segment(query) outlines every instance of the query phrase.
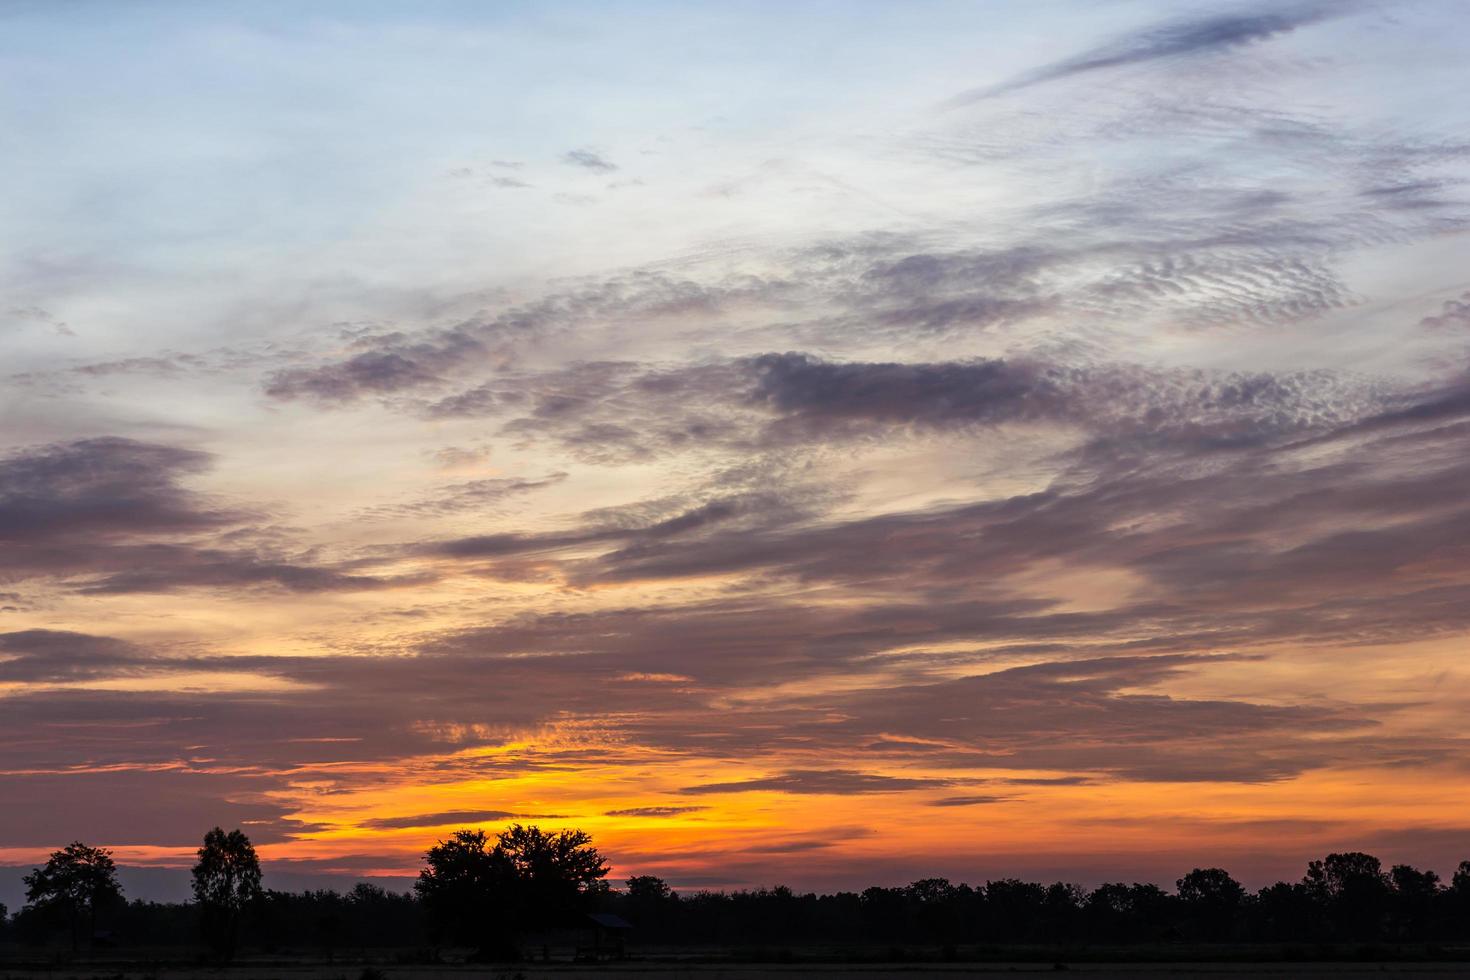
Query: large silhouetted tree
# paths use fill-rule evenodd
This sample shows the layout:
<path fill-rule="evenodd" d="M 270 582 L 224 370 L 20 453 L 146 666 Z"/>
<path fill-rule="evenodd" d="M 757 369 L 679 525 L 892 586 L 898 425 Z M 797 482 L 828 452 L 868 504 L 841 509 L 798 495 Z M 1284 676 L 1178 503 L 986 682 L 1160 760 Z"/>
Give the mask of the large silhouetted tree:
<path fill-rule="evenodd" d="M 491 958 L 513 952 L 516 937 L 525 930 L 556 925 L 575 912 L 588 910 L 590 901 L 607 890 L 601 882 L 609 870 L 587 834 L 578 830 L 546 832 L 537 827 L 517 824 L 499 834 L 492 846 L 482 830 L 462 830 L 429 850 L 415 887 L 441 937 L 473 945 Z"/>
<path fill-rule="evenodd" d="M 588 910 L 589 899 L 603 892 L 602 881 L 608 873 L 606 863 L 587 834 L 579 830 L 564 830 L 550 834 L 537 827 L 516 824 L 498 836 L 496 848 L 510 863 L 523 927 L 537 928 L 555 924 L 571 913 Z"/>
<path fill-rule="evenodd" d="M 1330 853 L 1324 860 L 1310 862 L 1303 883 L 1309 891 L 1326 909 L 1339 938 L 1369 940 L 1379 938 L 1387 911 L 1390 894 L 1389 877 L 1382 872 L 1380 859 L 1361 852 Z"/>
<path fill-rule="evenodd" d="M 414 888 L 429 915 L 436 939 L 473 946 L 487 954 L 499 953 L 510 944 L 513 934 L 512 883 L 514 869 L 508 857 L 492 844 L 482 830 L 461 830 L 429 849 L 425 856 L 426 865 L 420 872 Z"/>
<path fill-rule="evenodd" d="M 82 924 L 87 923 L 89 938 L 95 931 L 98 911 L 102 906 L 121 900 L 121 890 L 117 882 L 115 865 L 109 850 L 91 847 L 80 842 L 74 842 L 50 855 L 45 865 L 24 876 L 27 902 L 36 912 L 57 914 L 68 923 L 73 950 L 77 947 Z"/>
<path fill-rule="evenodd" d="M 198 852 L 198 862 L 192 870 L 194 896 L 201 909 L 201 924 L 206 940 L 218 955 L 231 958 L 237 946 L 244 914 L 261 896 L 261 871 L 255 850 L 248 838 L 238 829 L 227 832 L 217 827 L 207 833 Z"/>

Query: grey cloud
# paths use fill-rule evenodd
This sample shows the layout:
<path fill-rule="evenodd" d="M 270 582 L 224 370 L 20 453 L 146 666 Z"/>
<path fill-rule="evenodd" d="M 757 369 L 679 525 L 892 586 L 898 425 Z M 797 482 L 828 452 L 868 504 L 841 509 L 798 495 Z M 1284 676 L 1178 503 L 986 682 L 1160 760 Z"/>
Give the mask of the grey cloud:
<path fill-rule="evenodd" d="M 1470 291 L 1465 291 L 1459 298 L 1444 301 L 1439 313 L 1426 317 L 1420 321 L 1422 326 L 1433 329 L 1458 328 L 1470 327 Z"/>
<path fill-rule="evenodd" d="M 646 806 L 607 811 L 604 816 L 655 817 L 668 817 L 703 811 L 710 808 L 702 806 Z"/>
<path fill-rule="evenodd" d="M 961 105 L 1046 82 L 1105 69 L 1232 48 L 1266 39 L 1318 21 L 1335 12 L 1331 7 L 1295 4 L 1221 14 L 1160 25 L 1119 39 L 1076 56 L 1034 70 L 1002 84 L 965 93 L 950 101 L 951 106 Z"/>
<path fill-rule="evenodd" d="M 157 544 L 113 549 L 108 557 L 116 567 L 109 569 L 101 561 L 85 571 L 91 574 L 74 586 L 79 593 L 97 595 L 166 592 L 193 588 L 242 589 L 269 587 L 297 593 L 372 590 L 419 584 L 430 580 L 424 575 L 386 576 L 357 573 L 305 560 L 279 559 L 246 551 Z"/>
<path fill-rule="evenodd" d="M 1061 415 L 1061 389 L 1068 381 L 1043 367 L 995 360 L 945 364 L 842 364 L 820 361 L 804 354 L 765 355 L 750 362 L 754 383 L 747 398 L 774 411 L 772 430 L 832 434 L 848 421 L 898 425 L 992 424 L 1006 421 L 1053 417 Z"/>
<path fill-rule="evenodd" d="M 18 451 L 0 461 L 0 572 L 11 581 L 40 578 L 63 579 L 76 591 L 98 593 L 165 591 L 180 588 L 277 587 L 299 592 L 386 587 L 395 581 L 324 563 L 308 555 L 267 547 L 267 537 L 254 527 L 260 515 L 227 507 L 185 483 L 212 466 L 212 456 L 199 451 L 112 437 L 71 442 Z"/>
<path fill-rule="evenodd" d="M 208 359 L 197 355 L 185 354 L 166 354 L 159 356 L 145 356 L 85 364 L 74 369 L 76 373 L 96 377 L 133 373 L 166 376 L 180 375 L 188 371 L 207 370 L 210 366 Z"/>
<path fill-rule="evenodd" d="M 569 475 L 564 472 L 554 472 L 535 479 L 517 477 L 480 479 L 456 483 L 438 489 L 412 502 L 399 505 L 387 505 L 369 510 L 366 515 L 374 517 L 397 516 L 431 516 L 489 510 L 511 499 L 561 484 Z"/>
<path fill-rule="evenodd" d="M 799 351 L 669 369 L 641 369 L 629 364 L 594 363 L 470 390 L 445 401 L 456 409 L 512 413 L 502 432 L 528 441 L 547 440 L 589 463 L 623 463 L 682 452 L 767 452 L 911 433 L 987 428 L 1011 424 L 1052 424 L 1091 433 L 1102 451 L 1233 448 L 1328 428 L 1382 406 L 1382 397 L 1360 382 L 1325 372 L 1259 373 L 1149 369 L 1127 364 L 1073 365 L 1039 356 L 924 363 L 828 361 Z"/>
<path fill-rule="evenodd" d="M 23 324 L 37 323 L 48 327 L 55 333 L 62 336 L 75 337 L 76 335 L 69 325 L 45 309 L 35 306 L 13 307 L 0 312 L 0 324 L 9 325 L 18 323 Z"/>
<path fill-rule="evenodd" d="M 376 394 L 387 394 L 440 382 L 437 370 L 462 358 L 481 353 L 483 348 L 471 338 L 458 335 L 453 341 L 437 347 L 422 343 L 406 350 L 369 350 L 355 355 L 339 363 L 317 368 L 294 368 L 282 370 L 271 377 L 265 389 L 266 394 L 274 398 L 286 400 L 308 396 L 325 402 L 341 402 Z"/>
<path fill-rule="evenodd" d="M 552 292 L 534 301 L 493 313 L 486 311 L 444 328 L 409 333 L 392 332 L 352 338 L 347 356 L 322 358 L 322 363 L 280 369 L 265 379 L 264 392 L 277 400 L 305 400 L 340 406 L 368 397 L 386 398 L 439 389 L 454 378 L 476 370 L 503 368 L 513 363 L 522 346 L 589 323 L 616 324 L 635 317 L 650 319 L 715 309 L 732 291 L 657 272 L 641 271 Z M 433 418 L 481 412 L 493 404 L 493 396 L 445 398 L 420 408 Z"/>
<path fill-rule="evenodd" d="M 1015 798 L 991 795 L 969 795 L 965 796 L 958 796 L 944 797 L 929 801 L 927 805 L 938 807 L 956 807 L 980 805 L 1009 802 L 1013 802 Z"/>
<path fill-rule="evenodd" d="M 1422 506 L 1453 507 L 1458 470 L 1441 466 L 1390 476 L 1369 463 L 1374 453 L 1304 466 L 1291 460 L 1293 444 L 1269 436 L 1328 422 L 1335 411 L 1329 402 L 1319 411 L 1311 402 L 1283 411 L 1296 396 L 1273 383 L 1209 386 L 1188 396 L 1211 412 L 1219 405 L 1227 415 L 1237 404 L 1262 413 L 1259 423 L 1214 434 L 1199 423 L 1168 422 L 1177 428 L 1169 440 L 1142 442 L 1156 453 L 1173 445 L 1172 454 L 1138 469 L 1119 464 L 1126 428 L 1078 456 L 1078 469 L 1089 478 L 1076 486 L 1064 481 L 1037 495 L 917 513 L 882 515 L 844 523 L 807 526 L 791 520 L 727 534 L 714 527 L 701 539 L 662 543 L 631 529 L 601 535 L 600 541 L 621 546 L 569 566 L 583 580 L 653 578 L 744 571 L 844 580 L 901 577 L 914 584 L 948 581 L 981 574 L 997 575 L 1029 562 L 1049 558 L 1156 569 L 1161 584 L 1184 588 L 1190 577 L 1176 577 L 1175 562 L 1197 562 L 1200 568 L 1218 566 L 1227 553 L 1256 555 L 1250 568 L 1264 589 L 1298 590 L 1313 579 L 1271 574 L 1280 552 L 1265 536 L 1312 527 L 1301 522 L 1313 514 L 1321 522 L 1377 520 L 1394 511 L 1411 518 Z M 1468 410 L 1457 395 L 1433 394 L 1417 408 L 1392 417 L 1407 425 L 1418 416 L 1433 420 Z M 859 387 L 857 400 L 843 392 L 829 400 L 845 415 L 881 415 L 888 403 L 883 393 Z M 503 554 L 566 543 L 544 539 L 501 538 L 495 543 Z M 1229 544 L 1193 544 L 1183 532 L 1185 514 Z M 1385 541 L 1402 536 L 1410 552 L 1420 532 L 1401 516 L 1383 532 Z M 1123 533 L 1116 528 L 1163 515 L 1178 515 L 1149 532 Z M 1200 451 L 1220 446 L 1231 449 L 1217 467 L 1206 467 Z M 883 541 L 904 539 L 905 549 L 888 563 Z M 1298 549 L 1294 560 L 1305 563 L 1317 552 Z M 926 410 L 922 396 L 909 410 L 915 418 Z M 1422 535 L 1444 534 L 1446 529 L 1432 522 Z M 1232 578 L 1250 580 L 1242 564 Z M 940 409 L 951 412 L 954 402 L 940 400 Z"/>
<path fill-rule="evenodd" d="M 702 784 L 683 788 L 681 792 L 691 794 L 735 793 L 757 791 L 771 791 L 791 794 L 832 795 L 853 795 L 894 792 L 951 785 L 954 781 L 945 779 L 896 777 L 849 770 L 831 769 L 827 770 L 794 770 L 768 777 L 740 781 Z"/>
<path fill-rule="evenodd" d="M 0 541 L 16 544 L 43 540 L 56 533 L 105 535 L 128 533 L 209 531 L 241 521 L 241 514 L 209 506 L 208 500 L 181 487 L 180 479 L 204 471 L 210 464 L 210 457 L 202 452 L 118 438 L 98 438 L 16 452 L 0 462 Z"/>
<path fill-rule="evenodd" d="M 671 513 L 655 511 L 650 515 L 609 514 L 600 511 L 584 516 L 585 525 L 577 530 L 536 534 L 502 533 L 461 538 L 438 542 L 416 548 L 419 553 L 464 559 L 490 559 L 533 554 L 550 555 L 570 549 L 605 547 L 620 543 L 649 543 L 686 537 L 720 527 L 750 528 L 788 517 L 794 511 L 788 501 L 774 493 L 748 493 L 719 496 Z"/>
<path fill-rule="evenodd" d="M 1090 778 L 1083 776 L 1064 776 L 1058 777 L 1007 778 L 994 781 L 1005 785 L 1026 786 L 1063 786 L 1086 785 L 1092 782 Z"/>
<path fill-rule="evenodd" d="M 264 791 L 274 786 L 273 781 L 251 776 L 181 771 L 175 768 L 139 768 L 108 771 L 79 770 L 65 773 L 24 774 L 0 773 L 0 794 L 9 800 L 25 800 L 27 805 L 0 807 L 0 841 L 11 847 L 50 847 L 74 839 L 96 840 L 102 830 L 111 846 L 144 845 L 177 846 L 197 841 L 207 829 L 215 825 L 244 826 L 256 843 L 273 843 L 290 838 L 302 828 L 288 819 L 288 807 L 266 798 Z M 106 826 L 98 824 L 98 800 L 106 800 Z"/>
<path fill-rule="evenodd" d="M 113 638 L 63 631 L 34 629 L 0 634 L 0 680 L 30 683 L 83 680 L 98 677 L 114 677 L 159 669 L 159 663 L 134 645 Z"/>
<path fill-rule="evenodd" d="M 1458 213 L 1449 201 L 1420 215 L 1383 216 L 1380 194 L 1309 218 L 1290 206 L 1291 193 L 1243 193 L 1233 184 L 1217 188 L 1196 175 L 1168 173 L 1142 183 L 1131 173 L 1086 199 L 1042 205 L 1029 220 L 1034 232 L 1008 245 L 986 249 L 926 247 L 898 237 L 860 239 L 795 249 L 781 256 L 786 275 L 768 278 L 734 275 L 703 266 L 677 278 L 661 270 L 637 272 L 554 292 L 520 307 L 478 315 L 448 328 L 356 338 L 347 356 L 275 372 L 265 386 L 270 397 L 342 404 L 364 397 L 396 398 L 413 393 L 431 393 L 430 401 L 401 403 L 434 419 L 512 414 L 530 397 L 543 410 L 546 397 L 505 371 L 525 344 L 579 327 L 699 312 L 706 316 L 754 305 L 777 312 L 786 337 L 803 337 L 829 347 L 882 336 L 900 343 L 918 334 L 992 331 L 1050 314 L 1123 322 L 1158 313 L 1196 329 L 1267 328 L 1309 319 L 1357 302 L 1333 266 L 1345 250 L 1442 232 Z M 1327 169 L 1354 182 L 1389 170 L 1410 178 L 1433 158 L 1410 147 L 1351 140 L 1288 118 L 1271 131 L 1295 126 L 1309 135 L 1282 151 L 1315 172 Z M 563 435 L 563 445 L 595 457 L 610 442 L 627 449 L 639 433 L 654 428 L 638 450 L 647 456 L 650 443 L 698 447 L 706 433 L 721 435 L 721 417 L 686 413 L 593 421 Z M 502 376 L 446 394 L 442 390 L 487 368 Z M 1253 120 L 1269 144 L 1268 119 L 1228 119 L 1233 130 Z M 522 420 L 528 434 L 550 423 L 535 414 Z M 1264 21 L 1298 16 L 1267 14 Z"/>
<path fill-rule="evenodd" d="M 502 821 L 524 816 L 510 811 L 492 810 L 464 811 L 460 810 L 397 817 L 375 818 L 360 822 L 360 826 L 366 829 L 383 830 L 428 828 Z"/>
<path fill-rule="evenodd" d="M 564 154 L 562 158 L 563 162 L 599 173 L 608 173 L 618 170 L 617 166 L 593 150 L 583 148 L 569 151 Z"/>
<path fill-rule="evenodd" d="M 902 755 L 944 765 L 1103 771 L 1141 780 L 1267 780 L 1293 775 L 1343 751 L 1289 738 L 1294 731 L 1310 731 L 1318 736 L 1362 731 L 1372 723 L 1331 709 L 1306 706 L 1277 707 L 1241 701 L 1182 699 L 1153 694 L 1123 694 L 1124 689 L 1154 687 L 1181 671 L 1207 663 L 1204 658 L 1185 656 L 1123 657 L 1037 664 L 947 681 L 856 693 L 836 703 L 847 720 L 834 727 L 856 732 L 886 732 L 944 745 L 925 752 L 922 741 L 894 745 Z M 1200 750 L 1205 743 L 1215 746 L 1213 754 Z M 1066 757 L 1066 766 L 1046 764 Z"/>

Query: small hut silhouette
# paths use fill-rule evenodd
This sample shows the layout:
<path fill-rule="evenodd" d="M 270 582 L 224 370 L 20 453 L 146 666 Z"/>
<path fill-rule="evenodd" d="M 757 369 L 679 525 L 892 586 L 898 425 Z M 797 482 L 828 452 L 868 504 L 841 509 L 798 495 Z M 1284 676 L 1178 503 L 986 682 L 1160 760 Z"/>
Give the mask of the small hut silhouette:
<path fill-rule="evenodd" d="M 586 916 L 591 943 L 578 946 L 576 958 L 580 960 L 595 961 L 610 959 L 623 959 L 626 955 L 626 937 L 634 926 L 616 914 L 600 913 L 590 913 Z"/>
<path fill-rule="evenodd" d="M 556 923 L 526 936 L 523 947 L 532 958 L 550 962 L 567 957 L 579 962 L 594 962 L 622 959 L 626 957 L 626 941 L 634 926 L 617 914 L 599 913 L 570 913 L 557 919 Z"/>

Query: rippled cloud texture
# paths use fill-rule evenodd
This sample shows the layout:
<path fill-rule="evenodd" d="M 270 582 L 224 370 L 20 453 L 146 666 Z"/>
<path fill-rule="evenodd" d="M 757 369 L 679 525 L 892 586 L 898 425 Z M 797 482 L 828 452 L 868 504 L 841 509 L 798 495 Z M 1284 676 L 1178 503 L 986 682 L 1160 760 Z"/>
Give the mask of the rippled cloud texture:
<path fill-rule="evenodd" d="M 1467 856 L 1470 680 L 1470 117 L 1462 5 L 1449 2 L 1273 4 L 809 4 L 15 6 L 0 14 L 9 142 L 0 334 L 0 864 L 19 864 L 75 837 L 116 847 L 125 863 L 178 866 L 207 826 L 244 826 L 280 874 L 411 874 L 426 843 L 458 826 L 530 821 L 590 830 L 622 873 L 658 873 L 680 887 L 785 882 L 814 889 L 946 875 L 1172 879 L 1198 862 L 1223 864 L 1249 880 L 1293 875 L 1305 858 L 1346 846 L 1441 869 Z"/>

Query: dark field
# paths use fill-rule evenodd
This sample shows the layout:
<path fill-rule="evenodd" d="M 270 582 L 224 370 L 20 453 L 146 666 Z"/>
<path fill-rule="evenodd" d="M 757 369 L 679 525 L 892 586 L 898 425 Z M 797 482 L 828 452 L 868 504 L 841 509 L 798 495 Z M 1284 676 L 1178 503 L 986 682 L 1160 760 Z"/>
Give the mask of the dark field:
<path fill-rule="evenodd" d="M 1360 962 L 1284 963 L 1080 963 L 1056 961 L 1050 963 L 928 964 L 693 964 L 638 962 L 602 965 L 546 964 L 499 967 L 488 966 L 384 967 L 369 975 L 377 980 L 529 980 L 534 977 L 556 977 L 568 980 L 602 977 L 655 977 L 667 980 L 752 980 L 763 977 L 820 977 L 828 980 L 981 976 L 1054 975 L 1105 977 L 1120 980 L 1129 978 L 1258 976 L 1265 977 L 1321 977 L 1390 976 L 1398 978 L 1437 978 L 1470 976 L 1470 965 L 1459 963 L 1372 963 Z M 337 964 L 243 963 L 226 968 L 179 965 L 161 969 L 140 969 L 137 964 L 99 964 L 84 966 L 2 970 L 2 980 L 228 980 L 351 980 L 365 976 L 360 967 Z"/>
<path fill-rule="evenodd" d="M 1174 949 L 1111 947 L 1061 950 L 1033 947 L 957 951 L 967 961 L 941 961 L 936 949 L 908 949 L 908 962 L 882 962 L 892 951 L 864 948 L 820 947 L 779 951 L 651 948 L 633 953 L 624 961 L 580 964 L 569 960 L 507 964 L 461 962 L 408 963 L 403 954 L 385 950 L 341 956 L 331 961 L 317 956 L 247 955 L 226 966 L 177 955 L 177 951 L 97 953 L 73 958 L 53 950 L 49 956 L 33 950 L 0 950 L 0 980 L 312 980 L 529 980 L 533 978 L 655 977 L 664 980 L 754 980 L 761 977 L 819 977 L 827 980 L 1064 974 L 1122 979 L 1137 977 L 1361 977 L 1436 978 L 1470 976 L 1470 948 L 1411 947 L 1335 948 L 1182 946 Z"/>

